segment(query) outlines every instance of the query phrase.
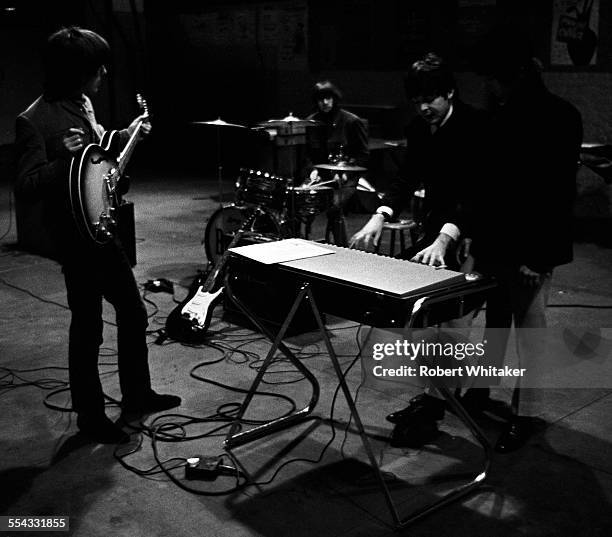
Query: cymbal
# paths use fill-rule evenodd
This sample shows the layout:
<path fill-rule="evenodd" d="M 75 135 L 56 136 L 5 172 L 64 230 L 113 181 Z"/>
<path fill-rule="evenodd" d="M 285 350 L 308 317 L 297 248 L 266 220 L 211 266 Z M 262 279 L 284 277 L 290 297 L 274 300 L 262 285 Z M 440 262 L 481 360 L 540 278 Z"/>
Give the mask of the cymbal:
<path fill-rule="evenodd" d="M 337 163 L 339 164 L 317 164 L 313 166 L 318 169 L 335 171 L 344 172 L 356 172 L 367 171 L 367 168 L 342 162 Z"/>
<path fill-rule="evenodd" d="M 227 127 L 248 128 L 245 126 L 226 122 L 219 117 L 218 119 L 209 121 L 194 121 L 190 123 L 193 125 L 205 125 L 222 126 Z"/>
<path fill-rule="evenodd" d="M 294 126 L 315 126 L 321 124 L 318 121 L 309 119 L 301 119 L 295 116 L 290 112 L 289 115 L 281 119 L 271 119 L 261 123 L 259 125 L 263 126 L 267 126 L 274 127 L 274 126 L 281 127 L 290 124 Z"/>
<path fill-rule="evenodd" d="M 584 149 L 598 149 L 607 147 L 610 144 L 600 143 L 588 143 L 586 142 L 581 144 L 581 148 Z"/>

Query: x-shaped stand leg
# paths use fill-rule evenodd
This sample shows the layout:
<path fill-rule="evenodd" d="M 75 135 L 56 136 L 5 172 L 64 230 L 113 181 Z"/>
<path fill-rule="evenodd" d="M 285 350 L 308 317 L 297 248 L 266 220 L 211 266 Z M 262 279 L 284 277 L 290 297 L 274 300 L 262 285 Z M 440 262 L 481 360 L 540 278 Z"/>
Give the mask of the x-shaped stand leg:
<path fill-rule="evenodd" d="M 320 391 L 317 379 L 301 362 L 282 341 L 290 324 L 303 300 L 307 300 L 310 305 L 340 385 L 363 445 L 370 464 L 374 472 L 396 527 L 403 527 L 423 517 L 466 494 L 482 483 L 488 470 L 490 447 L 483 433 L 447 388 L 440 387 L 439 390 L 484 448 L 486 456 L 484 469 L 470 482 L 455 489 L 423 508 L 412 513 L 408 517 L 401 519 L 398 512 L 375 456 L 341 367 L 324 325 L 309 283 L 303 284 L 278 334 L 274 336 L 240 300 L 233 294 L 229 279 L 226 277 L 226 291 L 231 301 L 235 303 L 253 324 L 273 342 L 272 346 L 257 374 L 226 437 L 224 444 L 227 450 L 239 446 L 303 421 L 314 409 L 318 401 Z M 306 406 L 290 415 L 279 418 L 245 431 L 241 431 L 241 421 L 254 396 L 263 377 L 273 360 L 276 350 L 280 350 L 311 384 L 313 393 L 309 402 Z"/>

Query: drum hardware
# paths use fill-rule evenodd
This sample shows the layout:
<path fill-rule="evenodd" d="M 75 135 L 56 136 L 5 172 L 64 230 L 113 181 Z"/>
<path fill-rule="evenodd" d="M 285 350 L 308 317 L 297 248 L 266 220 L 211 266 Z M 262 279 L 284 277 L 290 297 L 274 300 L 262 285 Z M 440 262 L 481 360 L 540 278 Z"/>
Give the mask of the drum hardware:
<path fill-rule="evenodd" d="M 380 199 L 384 198 L 384 194 L 378 191 L 364 178 L 360 177 L 357 183 L 356 189 L 359 191 L 372 193 L 376 195 Z"/>
<path fill-rule="evenodd" d="M 212 214 L 207 223 L 203 240 L 206 255 L 209 263 L 215 263 L 220 259 L 239 230 L 259 235 L 264 238 L 271 238 L 276 239 L 283 236 L 282 224 L 272 212 L 261 206 L 241 206 L 234 204 L 229 204 L 221 207 Z M 245 228 L 245 222 L 251 223 Z"/>
<path fill-rule="evenodd" d="M 354 193 L 357 181 L 351 177 L 356 173 L 366 172 L 367 168 L 351 163 L 343 153 L 341 148 L 339 152 L 335 154 L 329 154 L 330 163 L 314 164 L 314 170 L 331 172 L 334 178 L 313 184 L 316 185 L 337 185 L 335 197 L 333 205 L 337 209 L 338 213 L 333 217 L 333 220 L 329 219 L 325 235 L 326 243 L 333 237 L 334 242 L 338 245 L 343 246 L 347 246 L 347 239 L 346 224 L 344 218 L 344 206 Z"/>
<path fill-rule="evenodd" d="M 579 164 L 585 166 L 602 177 L 607 184 L 612 183 L 612 145 L 608 144 L 592 143 L 583 143 L 580 152 Z"/>
<path fill-rule="evenodd" d="M 215 120 L 205 121 L 195 121 L 190 123 L 193 125 L 212 126 L 216 127 L 217 149 L 217 174 L 219 193 L 219 208 L 223 207 L 222 167 L 221 158 L 221 127 L 226 127 L 246 129 L 246 126 L 226 122 L 219 117 Z"/>
<path fill-rule="evenodd" d="M 291 220 L 293 227 L 292 235 L 296 237 L 301 236 L 295 229 L 296 225 L 304 224 L 304 238 L 309 239 L 312 224 L 316 215 L 323 213 L 333 206 L 334 188 L 317 185 L 312 187 L 308 186 L 290 187 L 286 190 L 289 201 L 288 216 Z"/>
<path fill-rule="evenodd" d="M 247 128 L 247 127 L 239 124 L 235 124 L 226 122 L 219 117 L 215 120 L 205 121 L 194 121 L 190 124 L 197 125 L 207 125 L 222 126 L 242 128 Z"/>
<path fill-rule="evenodd" d="M 314 165 L 314 168 L 322 170 L 327 170 L 339 172 L 363 172 L 367 171 L 367 168 L 349 163 L 345 161 L 341 161 L 337 163 L 323 164 L 318 164 Z"/>
<path fill-rule="evenodd" d="M 321 122 L 309 119 L 301 119 L 293 115 L 293 113 L 289 111 L 289 115 L 281 119 L 272 119 L 258 124 L 259 127 L 266 128 L 278 128 L 282 130 L 281 134 L 289 134 L 296 133 L 302 129 L 315 126 L 321 125 Z"/>
<path fill-rule="evenodd" d="M 236 199 L 239 204 L 249 204 L 268 209 L 280 211 L 285 204 L 286 192 L 287 187 L 291 184 L 291 179 L 286 178 L 258 170 L 248 169 L 241 169 L 241 175 L 236 183 L 237 188 Z"/>
<path fill-rule="evenodd" d="M 256 128 L 267 133 L 269 143 L 265 146 L 266 156 L 271 161 L 265 165 L 277 173 L 289 177 L 295 177 L 297 172 L 300 168 L 304 159 L 310 131 L 320 123 L 313 120 L 298 118 L 291 113 L 284 118 L 268 120 L 257 124 Z"/>

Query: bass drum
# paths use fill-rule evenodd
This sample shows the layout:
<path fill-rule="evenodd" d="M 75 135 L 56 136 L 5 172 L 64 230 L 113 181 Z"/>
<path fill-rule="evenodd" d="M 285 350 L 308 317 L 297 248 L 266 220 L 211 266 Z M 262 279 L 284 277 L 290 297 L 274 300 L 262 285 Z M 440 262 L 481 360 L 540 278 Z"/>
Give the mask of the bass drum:
<path fill-rule="evenodd" d="M 245 207 L 230 204 L 216 210 L 208 221 L 205 232 L 204 243 L 206 255 L 209 262 L 215 264 L 227 249 L 237 231 L 241 230 L 250 232 L 251 237 L 258 236 L 264 240 L 277 240 L 282 237 L 281 226 L 273 214 L 262 208 Z"/>

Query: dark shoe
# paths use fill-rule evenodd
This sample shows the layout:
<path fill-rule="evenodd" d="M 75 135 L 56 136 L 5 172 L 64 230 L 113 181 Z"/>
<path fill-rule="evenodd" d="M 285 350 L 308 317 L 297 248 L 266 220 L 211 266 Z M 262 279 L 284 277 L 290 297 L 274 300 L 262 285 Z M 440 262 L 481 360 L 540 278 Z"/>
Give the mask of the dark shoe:
<path fill-rule="evenodd" d="M 517 450 L 523 446 L 533 434 L 534 428 L 531 420 L 528 418 L 518 416 L 508 423 L 504 430 L 502 432 L 495 446 L 495 451 L 499 453 L 509 453 Z"/>
<path fill-rule="evenodd" d="M 104 415 L 93 417 L 81 414 L 77 418 L 77 425 L 81 433 L 90 439 L 102 444 L 120 444 L 128 442 L 131 437 Z"/>
<path fill-rule="evenodd" d="M 510 406 L 502 401 L 497 400 L 490 398 L 490 390 L 487 388 L 473 388 L 467 390 L 464 396 L 460 397 L 459 401 L 468 413 L 474 418 L 478 419 L 490 416 L 500 418 L 503 420 L 510 421 L 514 418 Z"/>
<path fill-rule="evenodd" d="M 407 424 L 416 425 L 422 422 L 433 422 L 443 419 L 444 415 L 445 404 L 443 400 L 437 398 L 424 393 L 411 399 L 407 407 L 402 410 L 389 414 L 385 419 L 394 424 Z"/>
<path fill-rule="evenodd" d="M 164 394 L 158 394 L 152 390 L 150 393 L 135 400 L 124 400 L 121 405 L 124 412 L 132 414 L 149 414 L 171 409 L 180 406 L 182 401 L 180 397 L 174 395 Z"/>
<path fill-rule="evenodd" d="M 436 438 L 439 434 L 437 423 L 434 419 L 429 421 L 423 421 L 414 425 L 407 425 L 403 423 L 396 425 L 393 431 L 389 442 L 392 447 L 397 447 L 420 448 L 425 444 Z"/>

